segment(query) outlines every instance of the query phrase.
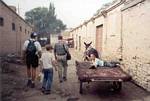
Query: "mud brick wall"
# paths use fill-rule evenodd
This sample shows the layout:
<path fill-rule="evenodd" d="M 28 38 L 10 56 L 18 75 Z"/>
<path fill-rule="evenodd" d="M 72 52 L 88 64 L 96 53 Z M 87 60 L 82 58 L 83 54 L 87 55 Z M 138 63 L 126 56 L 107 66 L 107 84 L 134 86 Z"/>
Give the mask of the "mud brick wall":
<path fill-rule="evenodd" d="M 3 19 L 4 25 L 2 26 L 0 26 L 0 55 L 6 55 L 10 53 L 14 53 L 20 55 L 22 51 L 22 47 L 25 40 L 29 38 L 29 36 L 32 31 L 32 27 L 25 22 L 23 18 L 22 18 L 14 11 L 7 5 L 2 1 L 0 1 L 0 17 L 4 18 Z M 16 24 L 15 25 L 15 30 L 12 30 L 12 23 Z"/>
<path fill-rule="evenodd" d="M 150 23 L 150 1 L 148 0 L 128 0 L 124 1 L 118 0 L 119 1 L 124 3 L 114 7 L 109 11 L 106 14 L 102 15 L 101 13 L 96 17 L 92 16 L 94 17 L 88 21 L 77 27 L 72 31 L 69 33 L 73 34 L 73 37 L 75 41 L 75 49 L 77 49 L 80 53 L 84 50 L 84 41 L 88 42 L 93 41 L 93 47 L 95 47 L 96 43 L 96 26 L 103 24 L 102 45 L 102 58 L 105 60 L 123 60 L 121 61 L 122 65 L 122 68 L 127 72 L 133 77 L 133 81 L 145 89 L 149 91 L 150 91 L 150 27 L 149 29 Z M 81 36 L 81 45 L 82 51 L 80 50 L 79 49 L 79 36 Z M 112 5 L 111 4 L 110 9 Z"/>
<path fill-rule="evenodd" d="M 123 45 L 122 53 L 123 55 L 123 62 L 126 68 L 126 72 L 127 70 L 133 77 L 133 79 L 137 84 L 150 91 L 150 27 L 149 29 L 150 23 L 150 12 L 149 14 L 150 8 L 150 2 L 149 0 L 145 0 L 145 1 L 140 3 L 141 0 L 135 0 L 135 2 L 133 2 L 125 6 L 129 6 L 129 8 L 122 11 L 122 27 Z M 136 6 L 132 7 L 130 7 L 130 5 L 134 5 L 136 2 L 138 3 Z M 139 1 L 139 4 L 138 2 Z"/>
<path fill-rule="evenodd" d="M 103 46 L 102 57 L 108 60 L 119 60 L 121 57 L 121 44 L 122 46 L 121 41 L 121 13 L 120 9 L 124 6 L 122 5 L 121 5 L 116 8 L 107 13 L 107 16 L 105 18 L 104 28 L 103 37 Z"/>

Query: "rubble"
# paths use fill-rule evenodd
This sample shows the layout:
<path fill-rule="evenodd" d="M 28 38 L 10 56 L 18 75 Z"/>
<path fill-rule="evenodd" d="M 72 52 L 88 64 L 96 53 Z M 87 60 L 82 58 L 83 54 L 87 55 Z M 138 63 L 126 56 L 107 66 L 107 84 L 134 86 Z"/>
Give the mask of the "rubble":
<path fill-rule="evenodd" d="M 10 54 L 9 54 L 3 57 L 0 58 L 2 58 L 2 62 L 14 63 L 17 64 L 23 65 L 24 64 L 20 56 L 17 55 L 13 53 L 12 53 Z"/>

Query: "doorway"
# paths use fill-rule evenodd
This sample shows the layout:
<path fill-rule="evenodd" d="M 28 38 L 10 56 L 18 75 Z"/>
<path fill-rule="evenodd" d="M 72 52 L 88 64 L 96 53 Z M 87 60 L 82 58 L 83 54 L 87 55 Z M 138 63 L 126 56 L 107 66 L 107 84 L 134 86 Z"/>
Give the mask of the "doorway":
<path fill-rule="evenodd" d="M 103 52 L 102 51 L 102 41 L 103 29 L 103 25 L 98 25 L 100 26 L 96 26 L 96 48 L 99 53 Z"/>

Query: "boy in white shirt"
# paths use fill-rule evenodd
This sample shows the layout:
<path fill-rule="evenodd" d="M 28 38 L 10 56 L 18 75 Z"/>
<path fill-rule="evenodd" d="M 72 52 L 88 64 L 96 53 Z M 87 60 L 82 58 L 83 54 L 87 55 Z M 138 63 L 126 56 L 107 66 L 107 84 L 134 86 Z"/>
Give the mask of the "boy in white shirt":
<path fill-rule="evenodd" d="M 55 70 L 57 70 L 55 66 L 54 66 L 55 64 L 54 57 L 52 53 L 52 46 L 48 45 L 46 45 L 46 50 L 44 53 L 43 52 L 41 57 L 40 61 L 41 59 L 42 71 L 44 75 L 42 86 L 42 92 L 45 94 L 50 94 L 52 82 L 53 80 L 53 67 L 55 67 Z"/>

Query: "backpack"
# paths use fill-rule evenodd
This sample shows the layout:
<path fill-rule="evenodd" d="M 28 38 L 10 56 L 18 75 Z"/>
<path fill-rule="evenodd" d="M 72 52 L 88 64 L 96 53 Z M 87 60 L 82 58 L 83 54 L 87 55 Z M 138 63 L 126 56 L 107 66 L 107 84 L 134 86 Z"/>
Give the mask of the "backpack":
<path fill-rule="evenodd" d="M 64 49 L 64 45 L 62 43 L 59 43 L 55 44 L 55 45 L 54 49 L 57 55 L 65 55 L 66 54 L 66 50 Z"/>
<path fill-rule="evenodd" d="M 36 47 L 34 43 L 36 41 L 32 41 L 30 39 L 26 50 L 27 57 L 28 56 L 32 56 L 30 57 L 35 56 L 36 52 Z"/>

